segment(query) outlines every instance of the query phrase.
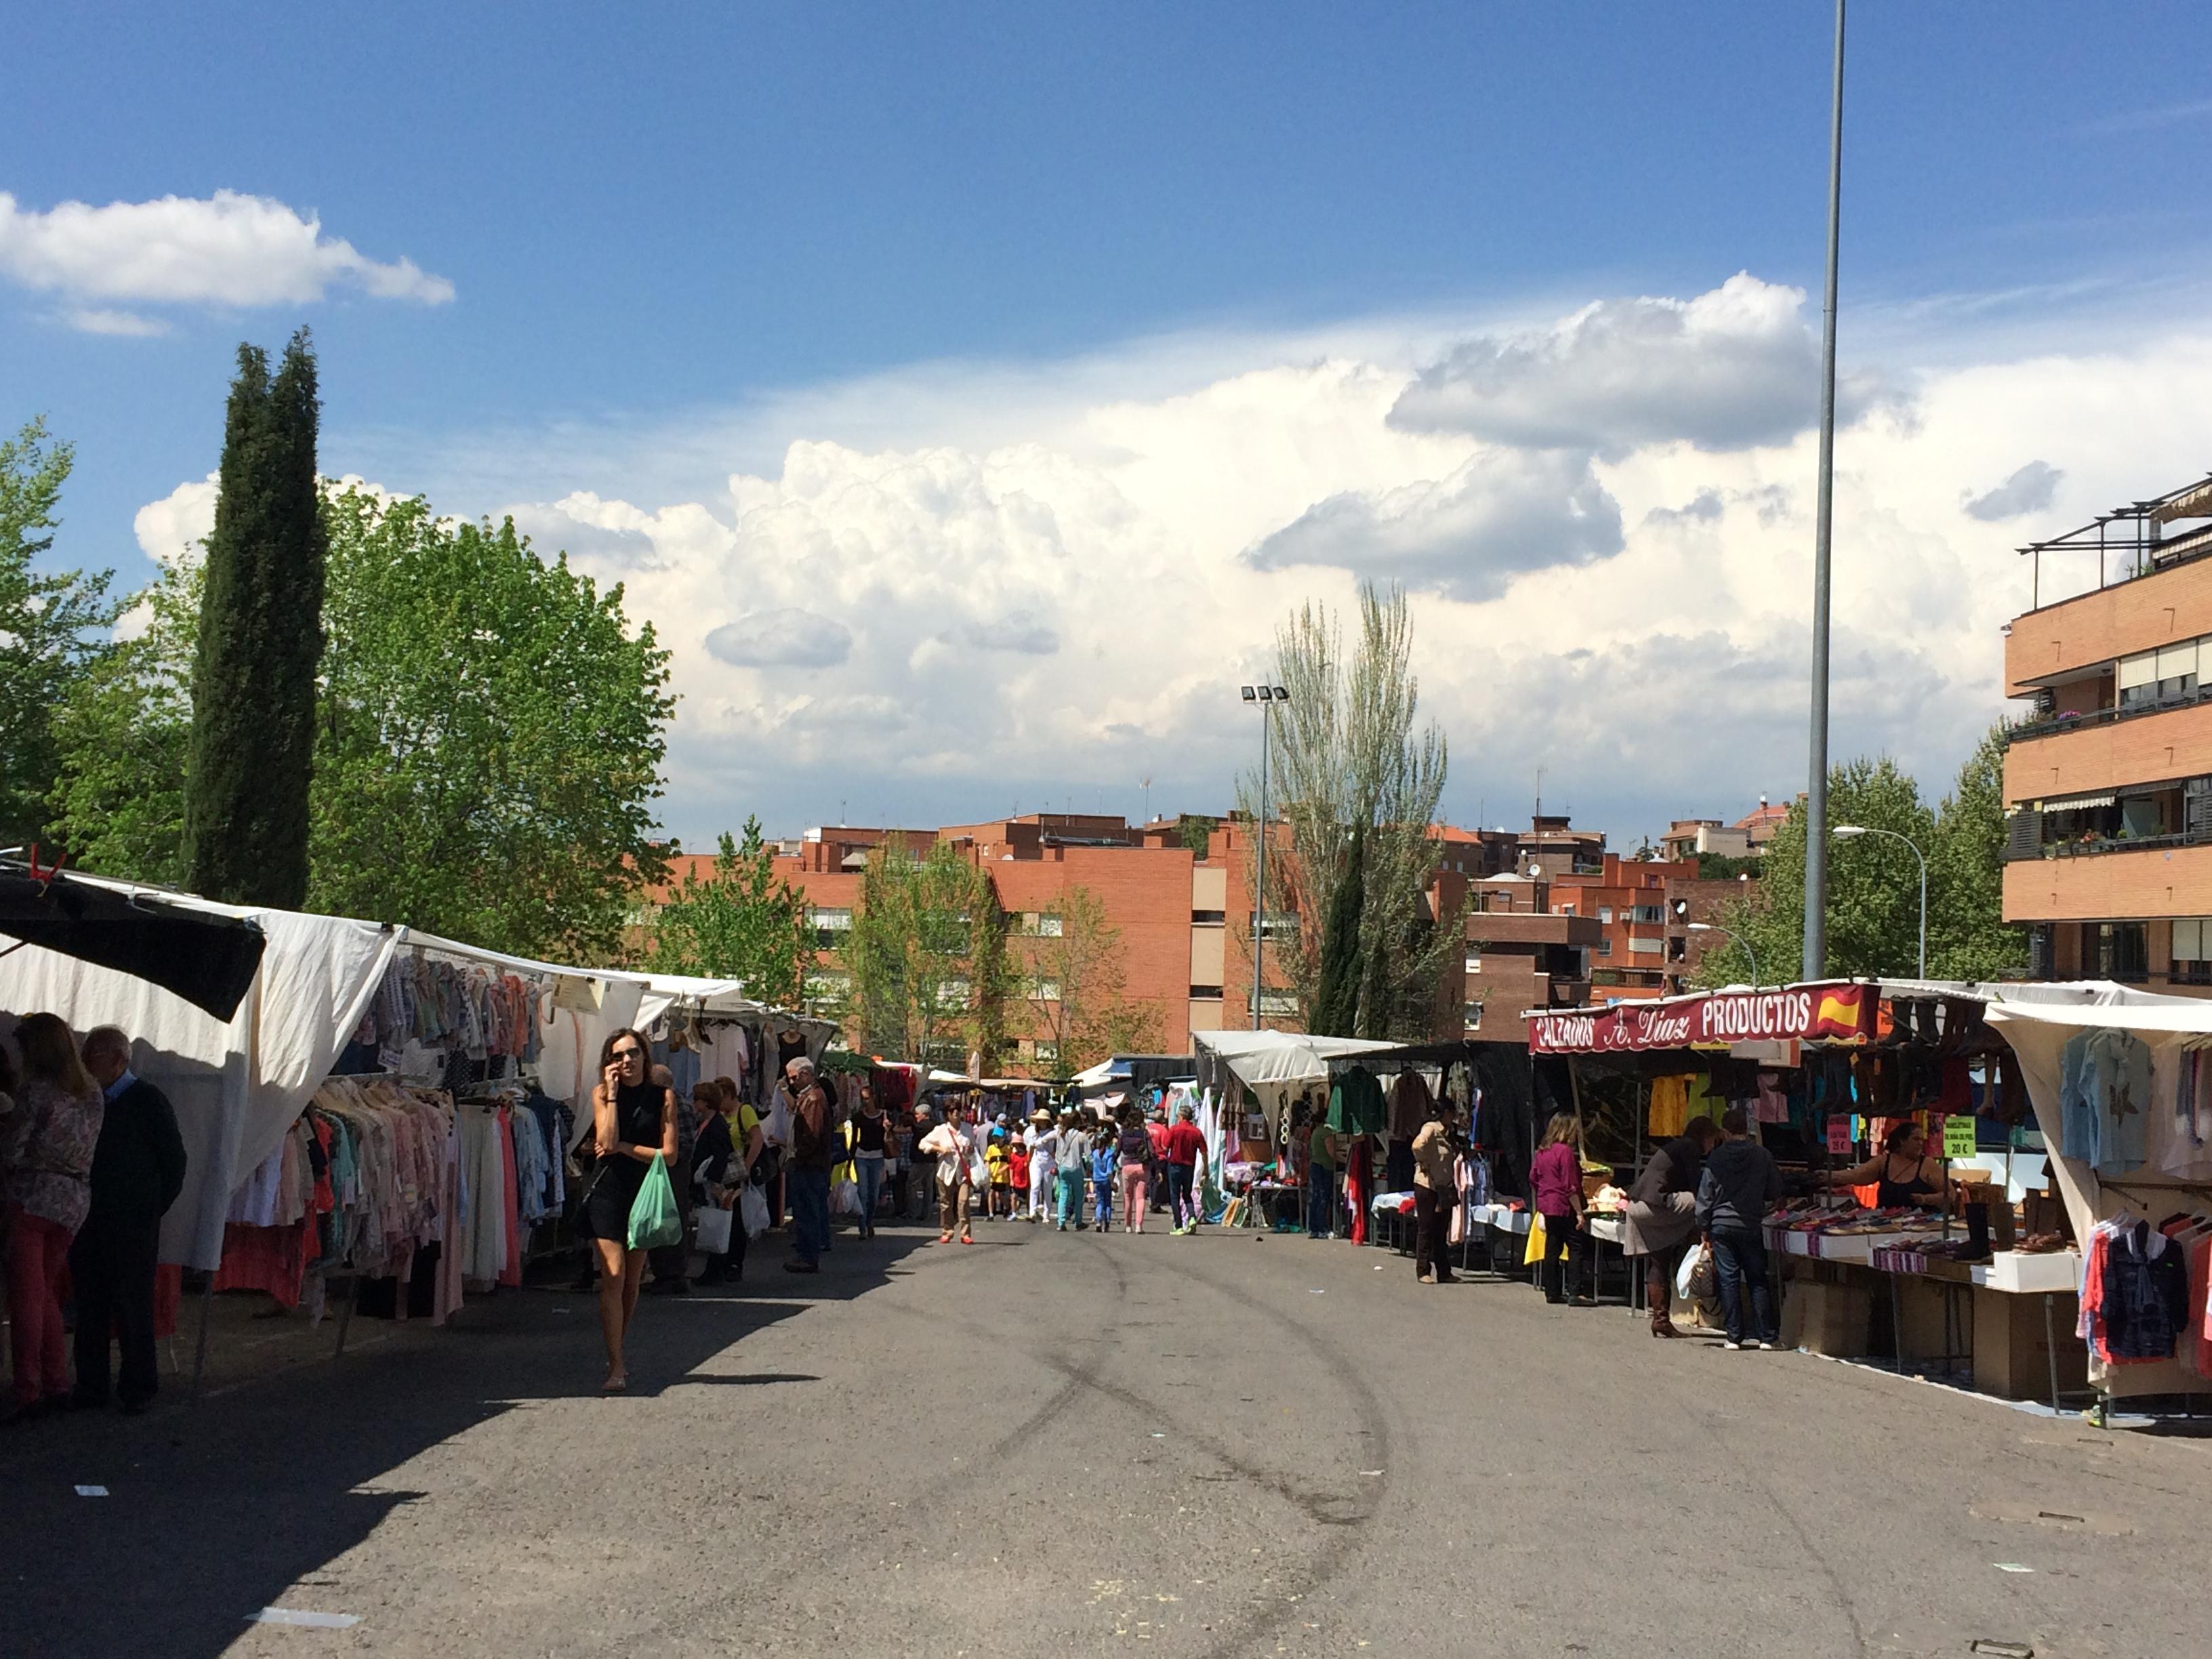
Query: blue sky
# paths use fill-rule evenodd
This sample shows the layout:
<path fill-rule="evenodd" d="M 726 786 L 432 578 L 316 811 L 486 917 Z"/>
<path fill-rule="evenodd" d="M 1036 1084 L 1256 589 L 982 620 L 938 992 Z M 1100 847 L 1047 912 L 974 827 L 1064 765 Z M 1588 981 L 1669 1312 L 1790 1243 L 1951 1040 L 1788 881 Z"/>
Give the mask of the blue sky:
<path fill-rule="evenodd" d="M 406 259 L 441 290 L 385 298 L 346 280 L 312 301 L 245 306 L 215 298 L 86 301 L 0 255 L 0 424 L 43 411 L 79 451 L 60 557 L 143 575 L 132 515 L 212 468 L 234 345 L 314 326 L 326 389 L 324 465 L 475 512 L 587 492 L 654 514 L 688 498 L 731 526 L 730 472 L 775 478 L 794 441 L 927 445 L 929 409 L 959 406 L 948 432 L 990 424 L 978 365 L 1050 386 L 1066 366 L 1155 359 L 1132 342 L 1265 340 L 1246 368 L 1342 347 L 1347 328 L 1540 325 L 1611 297 L 1705 294 L 1736 271 L 1811 291 L 1804 315 L 1817 325 L 1831 21 L 1824 6 L 1019 6 L 830 8 L 61 8 L 16 38 L 0 71 L 13 136 L 0 182 L 20 215 L 232 191 L 285 204 L 383 269 Z M 2193 319 L 2208 225 L 2195 185 L 2212 172 L 2200 13 L 2178 6 L 1862 7 L 1853 15 L 1847 139 L 1844 346 L 1865 366 L 1932 366 L 2137 337 L 2148 318 Z M 880 432 L 854 393 L 887 375 L 904 415 Z M 112 307 L 162 333 L 86 333 L 68 318 Z M 1162 399 L 1196 385 L 1188 364 L 1146 383 Z M 1201 354 L 1224 380 L 1240 369 L 1215 343 Z"/>

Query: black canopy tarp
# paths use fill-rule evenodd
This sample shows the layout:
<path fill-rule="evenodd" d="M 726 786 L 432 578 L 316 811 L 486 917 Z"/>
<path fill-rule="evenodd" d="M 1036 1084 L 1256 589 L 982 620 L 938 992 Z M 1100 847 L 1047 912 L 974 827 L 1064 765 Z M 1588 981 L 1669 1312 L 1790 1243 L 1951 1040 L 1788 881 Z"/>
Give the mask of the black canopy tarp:
<path fill-rule="evenodd" d="M 0 935 L 149 981 L 224 1021 L 232 1018 L 260 965 L 265 942 L 260 927 L 252 921 L 168 902 L 156 895 L 73 879 L 64 875 L 36 878 L 20 870 L 0 870 Z M 17 946 L 0 943 L 0 955 Z"/>

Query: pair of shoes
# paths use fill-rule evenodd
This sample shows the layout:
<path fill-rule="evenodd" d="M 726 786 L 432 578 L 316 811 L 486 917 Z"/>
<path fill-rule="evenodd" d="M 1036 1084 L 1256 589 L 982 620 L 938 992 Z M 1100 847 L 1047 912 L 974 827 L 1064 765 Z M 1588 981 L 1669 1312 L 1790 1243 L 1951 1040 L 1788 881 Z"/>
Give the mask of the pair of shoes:
<path fill-rule="evenodd" d="M 1440 1272 L 1435 1277 L 1433 1282 L 1442 1285 L 1451 1285 L 1460 1282 L 1456 1275 Z"/>
<path fill-rule="evenodd" d="M 1439 1283 L 1437 1275 L 1432 1272 L 1418 1274 L 1418 1282 L 1425 1285 L 1432 1285 Z"/>
<path fill-rule="evenodd" d="M 812 1274 L 819 1272 L 818 1263 L 793 1260 L 784 1262 L 784 1271 L 793 1273 Z"/>
<path fill-rule="evenodd" d="M 1653 1337 L 1670 1339 L 1681 1338 L 1686 1334 L 1672 1324 L 1670 1318 L 1664 1315 L 1655 1316 L 1650 1324 L 1650 1333 Z"/>
<path fill-rule="evenodd" d="M 1745 1345 L 1741 1342 L 1734 1340 L 1725 1340 L 1722 1346 L 1725 1351 L 1733 1352 L 1739 1352 L 1742 1350 Z"/>
<path fill-rule="evenodd" d="M 1764 1352 L 1778 1352 L 1779 1346 L 1777 1342 L 1762 1340 L 1757 1345 L 1759 1351 Z"/>

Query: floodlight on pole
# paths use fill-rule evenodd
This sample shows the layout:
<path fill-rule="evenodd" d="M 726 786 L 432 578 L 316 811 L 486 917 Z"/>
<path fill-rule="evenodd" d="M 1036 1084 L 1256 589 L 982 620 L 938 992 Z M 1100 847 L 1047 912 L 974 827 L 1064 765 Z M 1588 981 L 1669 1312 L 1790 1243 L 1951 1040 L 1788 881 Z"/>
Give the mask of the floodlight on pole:
<path fill-rule="evenodd" d="M 1826 854 L 1830 666 L 1830 619 L 1840 185 L 1846 0 L 1836 0 L 1832 104 L 1828 227 L 1824 310 L 1815 531 L 1802 961 L 1802 978 L 1810 982 L 1826 974 L 1827 873 Z"/>
<path fill-rule="evenodd" d="M 1278 702 L 1286 703 L 1291 700 L 1286 688 L 1267 684 L 1242 686 L 1242 701 L 1258 703 L 1262 712 L 1262 748 L 1260 809 L 1257 827 L 1257 881 L 1253 909 L 1253 981 L 1250 1009 L 1252 1030 L 1261 1030 L 1265 937 L 1267 926 L 1266 889 L 1267 835 L 1271 814 L 1268 792 L 1273 707 Z"/>

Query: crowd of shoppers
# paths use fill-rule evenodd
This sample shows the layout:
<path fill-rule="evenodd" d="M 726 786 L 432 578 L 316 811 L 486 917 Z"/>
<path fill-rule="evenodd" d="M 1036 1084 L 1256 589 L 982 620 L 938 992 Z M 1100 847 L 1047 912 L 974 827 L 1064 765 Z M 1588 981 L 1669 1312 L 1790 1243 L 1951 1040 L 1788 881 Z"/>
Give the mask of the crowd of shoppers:
<path fill-rule="evenodd" d="M 0 1050 L 0 1261 L 3 1261 L 11 1338 L 12 1391 L 1 1422 L 12 1423 L 58 1411 L 116 1404 L 127 1413 L 143 1412 L 158 1392 L 154 1305 L 160 1224 L 185 1182 L 186 1159 L 173 1110 L 160 1090 L 134 1075 L 129 1036 L 112 1026 L 96 1029 L 79 1045 L 64 1020 L 44 1012 L 26 1017 L 15 1029 L 15 1048 L 21 1070 Z M 64 1284 L 73 1285 L 76 1309 L 75 1384 L 71 1384 L 64 1304 Z M 111 1352 L 120 1347 L 120 1370 L 111 1367 Z"/>

